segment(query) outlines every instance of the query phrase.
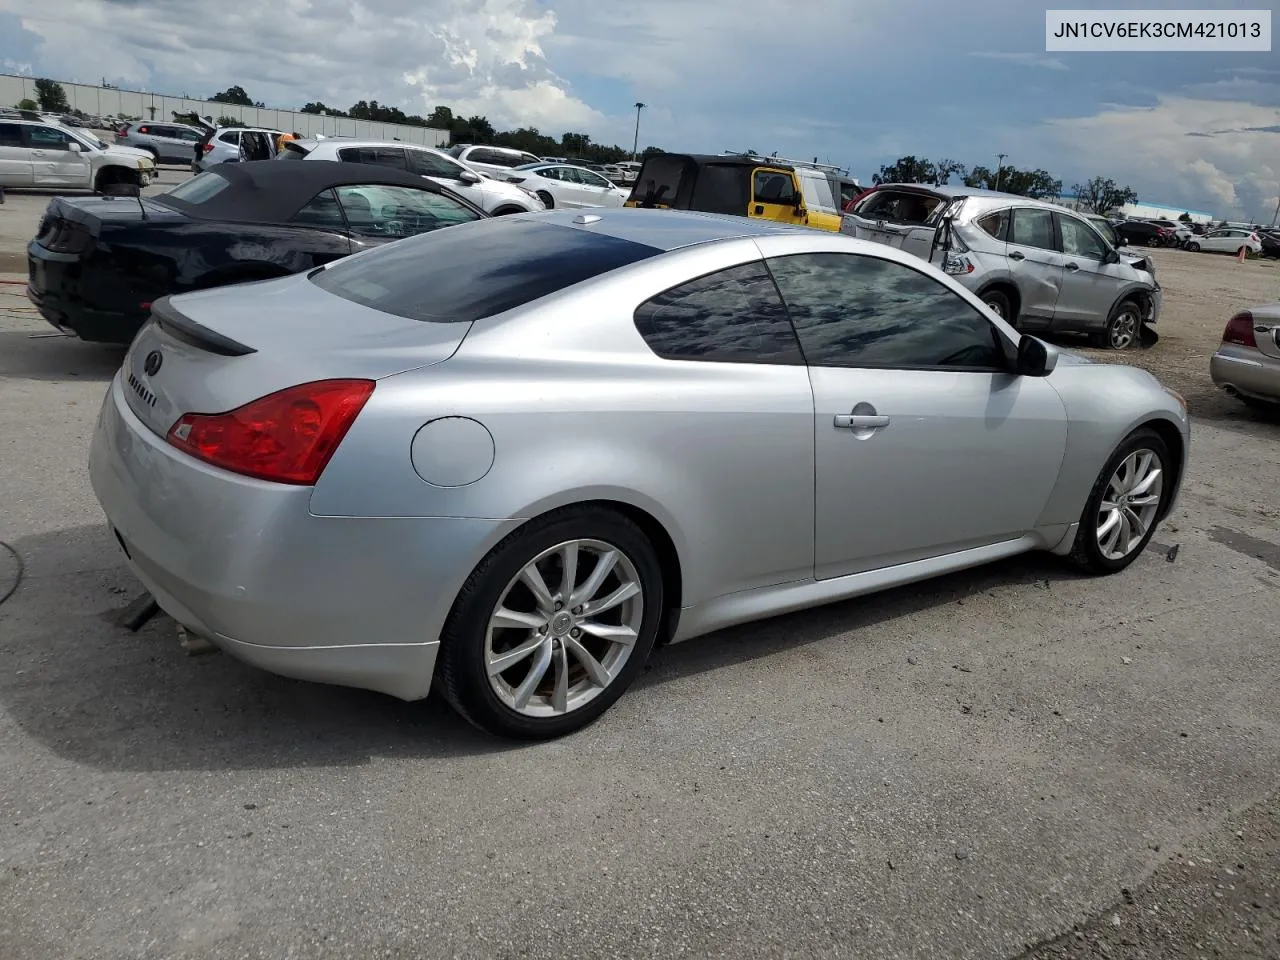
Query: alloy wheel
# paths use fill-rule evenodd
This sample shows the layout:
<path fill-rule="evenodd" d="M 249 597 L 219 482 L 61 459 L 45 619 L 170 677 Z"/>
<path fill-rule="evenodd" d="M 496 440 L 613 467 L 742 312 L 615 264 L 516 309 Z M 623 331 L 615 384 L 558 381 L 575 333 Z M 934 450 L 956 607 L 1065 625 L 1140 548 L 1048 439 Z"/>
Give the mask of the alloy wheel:
<path fill-rule="evenodd" d="M 1157 515 L 1163 490 L 1163 473 L 1161 459 L 1154 450 L 1141 448 L 1129 454 L 1114 471 L 1099 506 L 1096 534 L 1100 552 L 1108 560 L 1122 560 L 1142 544 Z"/>
<path fill-rule="evenodd" d="M 1004 310 L 1002 302 L 994 300 L 988 300 L 984 303 L 990 310 L 1003 319 L 1004 317 Z"/>
<path fill-rule="evenodd" d="M 1133 343 L 1138 334 L 1139 320 L 1136 310 L 1127 306 L 1122 308 L 1115 318 L 1111 322 L 1108 333 L 1110 346 L 1118 350 L 1127 348 Z"/>
<path fill-rule="evenodd" d="M 620 673 L 632 654 L 644 620 L 644 597 L 640 577 L 632 560 L 619 548 L 600 540 L 580 539 L 563 542 L 541 552 L 514 576 L 503 590 L 486 626 L 484 661 L 492 692 L 509 708 L 528 717 L 557 717 L 578 710 L 602 693 Z"/>

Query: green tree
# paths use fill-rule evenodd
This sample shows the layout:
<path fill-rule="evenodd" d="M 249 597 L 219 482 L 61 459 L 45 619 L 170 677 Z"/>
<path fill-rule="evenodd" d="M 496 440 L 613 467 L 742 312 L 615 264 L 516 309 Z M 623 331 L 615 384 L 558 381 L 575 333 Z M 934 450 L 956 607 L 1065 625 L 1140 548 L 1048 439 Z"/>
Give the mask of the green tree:
<path fill-rule="evenodd" d="M 251 107 L 256 106 L 242 86 L 234 85 L 209 97 L 211 101 Z"/>
<path fill-rule="evenodd" d="M 233 116 L 223 115 L 216 118 L 216 126 L 221 127 L 230 127 L 241 126 L 244 122 L 242 118 Z"/>
<path fill-rule="evenodd" d="M 1083 184 L 1077 183 L 1072 188 L 1079 202 L 1094 213 L 1103 214 L 1112 209 L 1128 203 L 1136 203 L 1138 198 L 1137 193 L 1129 186 L 1120 187 L 1113 179 L 1096 176 Z"/>
<path fill-rule="evenodd" d="M 938 176 L 937 166 L 924 158 L 918 158 L 912 155 L 899 158 L 894 164 L 881 166 L 880 170 L 871 177 L 874 184 L 896 183 L 912 183 L 933 184 Z"/>
<path fill-rule="evenodd" d="M 52 113 L 66 113 L 70 111 L 70 105 L 67 99 L 65 91 L 61 84 L 53 80 L 41 78 L 35 80 L 35 90 L 40 109 Z"/>
<path fill-rule="evenodd" d="M 22 110 L 35 111 L 39 109 L 39 104 L 35 101 L 29 98 L 24 98 L 17 103 L 16 108 Z"/>
<path fill-rule="evenodd" d="M 1033 170 L 1023 170 L 1010 166 L 1001 167 L 998 172 L 980 165 L 973 168 L 964 177 L 964 184 L 970 187 L 993 190 L 1038 199 L 1054 198 L 1061 195 L 1062 182 L 1041 169 Z"/>
<path fill-rule="evenodd" d="M 451 108 L 444 106 L 436 106 L 426 120 L 427 125 L 433 127 L 441 129 L 451 129 L 454 118 Z"/>
<path fill-rule="evenodd" d="M 1192 218 L 1189 212 L 1183 212 L 1178 218 L 1179 221 L 1185 223 L 1192 223 Z"/>
<path fill-rule="evenodd" d="M 948 184 L 952 175 L 959 175 L 962 179 L 966 173 L 966 165 L 950 159 L 942 159 L 935 164 L 933 183 L 938 186 Z"/>

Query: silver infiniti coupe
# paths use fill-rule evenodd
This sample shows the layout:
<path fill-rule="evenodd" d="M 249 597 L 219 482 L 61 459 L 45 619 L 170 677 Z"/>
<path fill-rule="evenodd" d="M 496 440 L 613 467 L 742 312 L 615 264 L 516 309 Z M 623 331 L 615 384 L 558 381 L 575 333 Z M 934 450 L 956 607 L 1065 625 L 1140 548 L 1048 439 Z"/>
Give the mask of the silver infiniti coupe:
<path fill-rule="evenodd" d="M 565 734 L 595 719 L 628 688 L 655 644 L 882 589 L 1032 550 L 1052 551 L 1097 574 L 1121 571 L 1138 556 L 1173 503 L 1186 464 L 1189 424 L 1184 402 L 1140 369 L 1090 363 L 1011 329 L 962 286 L 914 256 L 878 243 L 744 219 L 665 210 L 557 211 L 482 221 L 398 242 L 298 276 L 159 300 L 110 386 L 91 445 L 91 480 L 113 530 L 137 575 L 171 617 L 236 657 L 281 674 L 424 698 L 434 685 L 467 719 L 499 735 L 537 739 Z"/>

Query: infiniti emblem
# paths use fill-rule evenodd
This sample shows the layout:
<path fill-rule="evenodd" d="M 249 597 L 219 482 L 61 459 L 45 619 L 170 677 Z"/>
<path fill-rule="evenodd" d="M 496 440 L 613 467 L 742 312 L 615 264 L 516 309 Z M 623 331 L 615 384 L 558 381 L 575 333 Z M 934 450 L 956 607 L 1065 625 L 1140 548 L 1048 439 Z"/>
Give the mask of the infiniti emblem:
<path fill-rule="evenodd" d="M 143 367 L 145 373 L 149 376 L 155 376 L 161 368 L 163 360 L 161 352 L 157 350 L 153 350 L 146 356 Z"/>

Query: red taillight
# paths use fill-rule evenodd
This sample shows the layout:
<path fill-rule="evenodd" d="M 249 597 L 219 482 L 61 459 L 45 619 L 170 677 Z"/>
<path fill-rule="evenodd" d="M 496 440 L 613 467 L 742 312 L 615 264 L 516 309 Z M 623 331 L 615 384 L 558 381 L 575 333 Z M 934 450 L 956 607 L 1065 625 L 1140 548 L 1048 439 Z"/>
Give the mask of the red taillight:
<path fill-rule="evenodd" d="M 123 127 L 116 131 L 116 137 L 120 139 L 124 139 L 127 135 L 128 127 Z"/>
<path fill-rule="evenodd" d="M 1222 338 L 1222 342 L 1254 348 L 1257 346 L 1253 328 L 1254 324 L 1254 319 L 1249 311 L 1242 311 L 1231 318 L 1226 325 Z"/>
<path fill-rule="evenodd" d="M 192 456 L 229 471 L 253 478 L 289 484 L 314 485 L 376 385 L 370 380 L 320 380 L 300 385 L 262 397 L 234 410 L 219 414 L 186 414 L 173 425 L 166 438 L 169 443 Z"/>
<path fill-rule="evenodd" d="M 145 125 L 138 127 L 137 132 L 140 134 L 145 134 L 149 133 L 149 127 Z"/>
<path fill-rule="evenodd" d="M 207 154 L 211 152 L 214 148 L 213 142 L 208 142 L 203 145 L 203 152 Z"/>

